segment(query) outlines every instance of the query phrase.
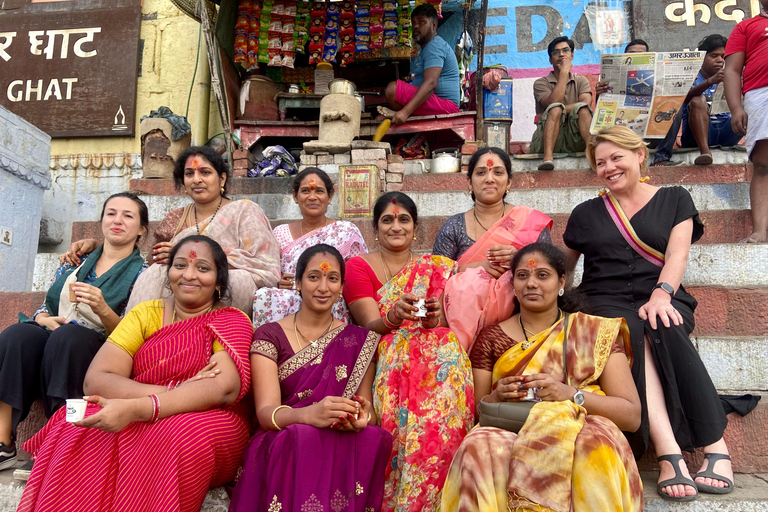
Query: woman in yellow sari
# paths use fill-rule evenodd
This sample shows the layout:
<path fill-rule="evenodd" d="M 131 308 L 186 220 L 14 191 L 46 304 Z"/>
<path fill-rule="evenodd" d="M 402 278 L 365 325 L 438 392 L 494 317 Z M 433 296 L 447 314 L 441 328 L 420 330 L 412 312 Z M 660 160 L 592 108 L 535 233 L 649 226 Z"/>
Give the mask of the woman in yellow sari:
<path fill-rule="evenodd" d="M 579 306 L 563 292 L 566 276 L 564 255 L 551 244 L 535 243 L 521 249 L 512 260 L 513 285 L 518 307 L 511 318 L 482 330 L 470 354 L 474 376 L 476 401 L 495 402 L 521 401 L 532 388 L 540 401 L 532 407 L 525 423 L 518 433 L 491 427 L 477 427 L 465 438 L 452 463 L 442 494 L 442 511 L 552 510 L 558 512 L 607 510 L 638 511 L 643 509 L 642 485 L 632 452 L 622 430 L 633 431 L 640 426 L 640 402 L 630 371 L 631 353 L 628 328 L 623 319 L 609 319 L 573 312 Z"/>

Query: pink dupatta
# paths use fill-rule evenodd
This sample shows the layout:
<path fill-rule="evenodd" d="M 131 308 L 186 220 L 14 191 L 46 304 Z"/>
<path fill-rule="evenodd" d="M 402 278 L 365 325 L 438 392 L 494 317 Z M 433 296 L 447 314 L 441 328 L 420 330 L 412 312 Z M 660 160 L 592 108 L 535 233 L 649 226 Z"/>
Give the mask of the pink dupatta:
<path fill-rule="evenodd" d="M 486 326 L 500 321 L 510 316 L 514 307 L 514 295 L 511 290 L 511 273 L 507 272 L 499 280 L 492 278 L 482 267 L 476 267 L 457 274 L 448 281 L 445 291 L 444 306 L 447 321 L 464 349 L 469 352 L 477 335 Z M 509 213 L 497 222 L 458 259 L 459 266 L 485 261 L 488 248 L 498 245 L 510 245 L 518 249 L 537 241 L 543 229 L 552 229 L 553 221 L 547 215 L 526 206 L 514 206 Z"/>

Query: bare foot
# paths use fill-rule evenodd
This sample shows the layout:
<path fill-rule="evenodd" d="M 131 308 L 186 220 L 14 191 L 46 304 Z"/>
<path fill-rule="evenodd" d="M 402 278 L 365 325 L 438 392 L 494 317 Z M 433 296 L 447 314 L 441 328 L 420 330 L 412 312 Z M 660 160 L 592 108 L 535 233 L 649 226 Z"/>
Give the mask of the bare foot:
<path fill-rule="evenodd" d="M 727 459 L 719 459 L 714 464 L 714 473 L 720 475 L 733 481 L 733 473 L 731 463 L 731 461 Z M 715 487 L 723 488 L 728 487 L 728 483 L 722 480 L 704 477 L 696 477 L 695 482 Z M 699 471 L 700 472 L 706 471 L 709 466 L 710 461 L 709 459 L 705 459 Z"/>
<path fill-rule="evenodd" d="M 387 107 L 382 106 L 378 106 L 377 109 L 380 115 L 384 117 L 386 119 L 392 119 L 395 115 L 395 111 Z"/>
<path fill-rule="evenodd" d="M 697 494 L 697 489 L 691 485 L 678 484 L 676 485 L 668 486 L 662 488 L 662 492 L 670 496 L 676 497 L 685 495 L 692 496 Z M 660 466 L 660 470 L 659 477 L 657 481 L 661 482 L 675 477 L 675 472 L 671 462 L 664 460 L 659 462 Z M 685 461 L 681 458 L 679 465 L 682 475 L 687 478 L 691 478 L 690 474 L 687 468 Z"/>
<path fill-rule="evenodd" d="M 766 243 L 767 240 L 766 233 L 753 232 L 750 236 L 740 241 L 740 243 Z"/>

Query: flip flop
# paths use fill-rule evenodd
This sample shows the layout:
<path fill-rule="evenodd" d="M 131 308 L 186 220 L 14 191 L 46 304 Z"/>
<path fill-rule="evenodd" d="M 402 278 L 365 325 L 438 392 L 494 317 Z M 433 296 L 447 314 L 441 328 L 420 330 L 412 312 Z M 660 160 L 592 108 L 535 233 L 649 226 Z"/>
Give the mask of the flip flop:
<path fill-rule="evenodd" d="M 679 463 L 684 457 L 680 454 L 670 454 L 657 457 L 657 461 L 665 461 L 670 462 L 675 472 L 675 477 L 657 483 L 657 492 L 664 500 L 676 502 L 687 502 L 695 500 L 699 497 L 697 484 L 692 479 L 684 477 L 679 467 Z M 687 485 L 697 489 L 697 493 L 693 495 L 673 496 L 661 491 L 665 487 L 673 485 Z"/>
<path fill-rule="evenodd" d="M 538 165 L 538 170 L 548 170 L 546 171 L 554 170 L 554 162 L 550 160 L 546 160 L 542 162 L 542 163 Z"/>
<path fill-rule="evenodd" d="M 708 461 L 707 469 L 694 475 L 694 479 L 699 477 L 710 478 L 722 481 L 729 485 L 726 487 L 717 487 L 701 483 L 695 482 L 698 491 L 714 494 L 727 494 L 732 492 L 734 486 L 733 481 L 723 476 L 716 474 L 713 469 L 716 462 L 720 460 L 731 460 L 730 455 L 715 453 L 710 453 L 703 455 Z"/>
<path fill-rule="evenodd" d="M 713 158 L 711 154 L 702 154 L 695 158 L 694 163 L 696 165 L 709 165 L 713 163 Z"/>

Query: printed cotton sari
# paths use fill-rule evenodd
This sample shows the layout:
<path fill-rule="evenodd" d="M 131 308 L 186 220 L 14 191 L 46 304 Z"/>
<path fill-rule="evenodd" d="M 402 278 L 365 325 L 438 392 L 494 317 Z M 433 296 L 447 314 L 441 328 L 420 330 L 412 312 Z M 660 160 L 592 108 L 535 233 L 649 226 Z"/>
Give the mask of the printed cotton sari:
<path fill-rule="evenodd" d="M 469 359 L 452 331 L 446 328 L 423 329 L 418 322 L 405 321 L 397 331 L 383 337 L 378 349 L 378 359 L 374 391 L 374 404 L 383 428 L 392 433 L 394 442 L 386 476 L 383 511 L 436 511 L 440 509 L 440 496 L 444 481 L 454 454 L 474 422 L 474 403 L 473 382 Z M 429 297 L 441 297 L 448 278 L 455 273 L 456 263 L 446 257 L 426 255 L 412 261 L 377 292 L 377 302 L 382 316 L 406 293 Z"/>
<path fill-rule="evenodd" d="M 465 350 L 469 351 L 476 337 L 484 327 L 491 325 L 511 316 L 514 308 L 514 296 L 508 292 L 511 288 L 512 273 L 506 272 L 498 279 L 494 279 L 482 268 L 474 267 L 458 274 L 451 279 L 446 287 L 444 304 L 446 319 Z M 536 242 L 544 229 L 552 230 L 553 220 L 539 211 L 523 206 L 514 206 L 510 212 L 497 222 L 458 259 L 459 267 L 487 260 L 487 252 L 490 247 L 501 245 L 513 246 L 518 250 L 527 245 Z"/>
<path fill-rule="evenodd" d="M 237 200 L 222 206 L 218 213 L 190 227 L 184 227 L 187 219 L 192 215 L 192 205 L 171 211 L 161 223 L 155 233 L 156 242 L 169 241 L 175 244 L 186 237 L 199 234 L 207 236 L 219 243 L 227 255 L 229 270 L 229 293 L 231 297 L 231 306 L 242 311 L 251 318 L 254 294 L 258 288 L 276 286 L 280 277 L 279 258 L 279 248 L 271 229 L 270 223 L 260 206 L 248 200 Z M 170 292 L 165 286 L 167 279 L 167 265 L 153 264 L 139 276 L 132 291 L 126 312 L 141 302 L 170 296 Z"/>
<path fill-rule="evenodd" d="M 147 338 L 134 357 L 132 380 L 143 383 L 166 386 L 172 381 L 184 381 L 196 375 L 210 361 L 214 336 L 234 360 L 240 376 L 240 393 L 234 405 L 201 412 L 184 413 L 165 418 L 155 423 L 133 422 L 116 434 L 97 429 L 77 427 L 65 420 L 65 407 L 60 408 L 42 430 L 24 444 L 24 449 L 35 455 L 35 463 L 17 511 L 75 510 L 79 512 L 128 511 L 165 511 L 198 512 L 210 487 L 224 484 L 234 478 L 240 456 L 248 441 L 248 404 L 240 401 L 250 390 L 250 364 L 248 352 L 252 329 L 249 319 L 238 310 L 225 308 L 163 327 Z M 88 403 L 86 417 L 97 412 L 100 407 Z"/>
<path fill-rule="evenodd" d="M 319 244 L 330 245 L 338 249 L 344 260 L 369 252 L 359 229 L 353 223 L 346 221 L 337 221 L 326 226 L 306 234 L 297 239 L 292 239 L 288 225 L 284 224 L 275 228 L 274 233 L 280 245 L 281 259 L 281 272 L 295 274 L 299 257 L 306 249 Z M 275 322 L 298 311 L 301 305 L 301 297 L 297 291 L 274 288 L 262 288 L 257 290 L 253 298 L 253 322 L 255 329 L 269 322 Z M 331 309 L 334 317 L 348 324 L 350 320 L 350 313 L 341 294 Z"/>
<path fill-rule="evenodd" d="M 379 511 L 381 506 L 385 468 L 391 448 L 392 439 L 389 433 L 373 424 L 356 433 L 319 428 L 304 424 L 292 424 L 278 431 L 257 430 L 244 454 L 230 508 L 231 512 Z M 336 328 L 295 354 L 279 324 L 269 323 L 256 330 L 251 352 L 268 358 L 278 363 L 278 374 L 283 404 L 295 409 L 310 406 L 328 396 L 339 396 L 351 399 L 356 393 L 373 358 L 380 335 L 357 326 L 344 326 Z"/>
<path fill-rule="evenodd" d="M 476 427 L 464 440 L 453 461 L 443 492 L 442 510 L 476 512 L 529 510 L 565 512 L 588 512 L 600 510 L 640 511 L 643 507 L 642 484 L 631 449 L 625 437 L 614 423 L 602 416 L 588 415 L 585 409 L 570 401 L 557 402 L 539 402 L 532 409 L 519 434 L 491 427 Z M 615 343 L 622 343 L 627 354 L 631 354 L 628 328 L 623 319 L 609 319 L 576 313 L 570 315 L 566 355 L 569 384 L 587 392 L 603 394 L 598 382 Z M 535 338 L 525 351 L 519 342 L 510 347 L 494 364 L 492 377 L 493 387 L 504 376 L 546 373 L 556 376 L 563 376 L 563 319 Z"/>

